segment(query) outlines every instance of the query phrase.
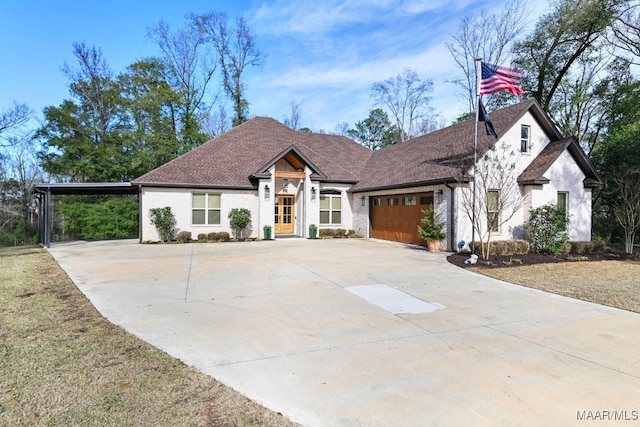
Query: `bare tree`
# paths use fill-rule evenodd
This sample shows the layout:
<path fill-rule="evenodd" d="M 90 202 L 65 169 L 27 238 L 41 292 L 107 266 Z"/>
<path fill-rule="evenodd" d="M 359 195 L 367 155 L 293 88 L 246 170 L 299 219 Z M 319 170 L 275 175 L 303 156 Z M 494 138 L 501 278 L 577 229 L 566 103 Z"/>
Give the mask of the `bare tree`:
<path fill-rule="evenodd" d="M 550 111 L 554 113 L 556 123 L 562 133 L 566 135 L 573 135 L 580 143 L 585 152 L 590 155 L 601 136 L 603 129 L 603 119 L 608 113 L 607 91 L 611 89 L 610 79 L 604 76 L 604 71 L 610 58 L 601 55 L 585 60 L 581 58 L 576 62 L 573 75 L 575 79 L 566 79 L 561 82 L 554 98 L 550 103 Z"/>
<path fill-rule="evenodd" d="M 78 62 L 77 67 L 72 67 L 65 63 L 62 70 L 70 81 L 70 90 L 78 99 L 84 111 L 90 118 L 92 137 L 94 144 L 104 144 L 108 133 L 118 121 L 117 111 L 120 105 L 119 98 L 119 89 L 112 72 L 102 54 L 101 49 L 87 46 L 83 43 L 73 43 L 73 53 Z"/>
<path fill-rule="evenodd" d="M 434 111 L 432 111 L 426 115 L 421 122 L 418 127 L 418 135 L 422 135 L 433 132 L 439 129 L 446 127 L 446 122 L 444 118 L 439 114 Z"/>
<path fill-rule="evenodd" d="M 32 110 L 25 104 L 14 102 L 10 108 L 2 110 L 0 114 L 0 139 L 6 142 L 0 144 L 0 146 L 12 144 L 9 139 L 5 137 L 6 132 L 16 130 L 20 128 L 28 122 L 32 116 Z"/>
<path fill-rule="evenodd" d="M 453 34 L 451 40 L 446 43 L 448 49 L 461 72 L 461 76 L 451 81 L 463 89 L 469 112 L 475 112 L 476 106 L 475 98 L 476 88 L 475 58 L 482 58 L 486 63 L 501 64 L 507 60 L 507 56 L 514 41 L 522 33 L 524 18 L 526 11 L 522 0 L 511 0 L 502 7 L 500 13 L 489 13 L 483 9 L 479 16 L 467 16 Z M 490 109 L 494 107 L 490 99 L 488 103 Z"/>
<path fill-rule="evenodd" d="M 492 235 L 500 230 L 503 225 L 512 219 L 516 212 L 523 207 L 524 197 L 517 181 L 516 164 L 520 155 L 510 148 L 504 143 L 499 146 L 494 146 L 485 153 L 477 162 L 475 174 L 475 199 L 471 187 L 462 192 L 462 207 L 471 221 L 481 245 L 481 255 L 486 260 L 490 255 Z M 466 169 L 460 172 L 465 173 Z"/>
<path fill-rule="evenodd" d="M 208 86 L 217 69 L 217 63 L 215 56 L 211 59 L 212 53 L 207 49 L 205 36 L 193 22 L 189 22 L 185 28 L 172 32 L 168 24 L 162 21 L 157 25 L 148 29 L 148 36 L 156 42 L 163 54 L 163 60 L 170 71 L 168 78 L 181 98 L 180 105 L 181 112 L 180 123 L 176 125 L 182 135 L 183 142 L 187 149 L 197 145 L 201 142 L 200 123 L 206 117 L 217 98 L 217 94 L 212 96 L 208 103 L 204 98 L 209 94 Z"/>
<path fill-rule="evenodd" d="M 219 105 L 217 110 L 209 114 L 207 118 L 203 124 L 203 129 L 209 138 L 213 138 L 222 134 L 226 132 L 232 128 L 231 120 L 224 105 Z"/>
<path fill-rule="evenodd" d="M 613 24 L 611 33 L 608 38 L 610 43 L 616 48 L 626 52 L 633 62 L 637 65 L 640 63 L 640 4 L 637 2 L 629 2 L 626 8 L 622 10 Z"/>
<path fill-rule="evenodd" d="M 285 118 L 283 123 L 287 126 L 295 130 L 299 130 L 301 126 L 301 107 L 303 102 L 292 99 L 289 104 L 291 109 L 291 113 L 289 117 Z"/>
<path fill-rule="evenodd" d="M 372 85 L 372 96 L 378 104 L 387 108 L 395 120 L 398 132 L 397 137 L 397 142 L 402 142 L 419 134 L 419 126 L 424 118 L 432 111 L 429 104 L 431 98 L 429 95 L 432 90 L 432 81 L 427 79 L 423 80 L 414 70 L 408 68 L 396 76 Z"/>
<path fill-rule="evenodd" d="M 624 229 L 625 233 L 625 251 L 632 255 L 635 235 L 640 229 L 640 193 L 638 190 L 638 184 L 640 181 L 640 168 L 626 165 L 621 165 L 612 176 L 611 181 L 619 196 L 619 201 L 613 208 L 613 212 L 616 219 Z"/>
<path fill-rule="evenodd" d="M 11 147 L 4 158 L 0 163 L 0 239 L 13 244 L 23 244 L 29 242 L 35 222 L 34 192 L 36 183 L 42 181 L 42 175 L 33 145 L 33 140 L 28 136 L 11 140 Z"/>
<path fill-rule="evenodd" d="M 206 40 L 212 42 L 217 54 L 222 73 L 223 87 L 233 103 L 235 115 L 232 125 L 236 126 L 248 120 L 248 103 L 245 92 L 246 84 L 243 79 L 247 67 L 254 66 L 261 66 L 265 58 L 256 46 L 255 36 L 250 30 L 246 22 L 242 16 L 237 17 L 233 28 L 229 27 L 227 14 L 211 12 L 200 16 L 191 16 L 192 20 Z"/>

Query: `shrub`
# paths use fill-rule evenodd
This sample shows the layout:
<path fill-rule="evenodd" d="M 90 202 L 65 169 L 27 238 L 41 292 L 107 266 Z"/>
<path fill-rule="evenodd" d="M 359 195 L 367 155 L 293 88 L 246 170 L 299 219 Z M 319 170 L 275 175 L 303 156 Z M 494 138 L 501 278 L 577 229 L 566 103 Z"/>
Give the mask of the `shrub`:
<path fill-rule="evenodd" d="M 566 231 L 568 223 L 565 212 L 559 209 L 555 205 L 547 204 L 538 208 L 534 208 L 529 210 L 530 219 L 525 228 L 529 235 L 531 243 L 531 250 L 534 252 L 547 252 L 553 254 L 560 254 L 563 250 L 564 243 L 568 241 L 568 235 Z"/>
<path fill-rule="evenodd" d="M 528 254 L 531 249 L 531 246 L 528 241 L 524 240 L 516 240 L 516 253 L 519 254 Z"/>
<path fill-rule="evenodd" d="M 347 235 L 347 230 L 339 228 L 336 231 L 335 237 L 342 238 L 346 237 Z"/>
<path fill-rule="evenodd" d="M 331 238 L 335 236 L 336 232 L 336 230 L 327 228 L 328 229 L 320 229 L 319 232 L 320 237 L 326 237 Z"/>
<path fill-rule="evenodd" d="M 214 241 L 214 242 L 218 240 L 219 238 L 218 233 L 216 232 L 211 232 L 207 234 L 207 240 Z"/>
<path fill-rule="evenodd" d="M 243 230 L 248 226 L 251 221 L 251 213 L 248 209 L 244 208 L 233 208 L 229 213 L 228 217 L 230 220 L 230 225 L 234 233 L 235 239 L 241 238 Z"/>
<path fill-rule="evenodd" d="M 492 253 L 496 255 L 507 256 L 521 254 L 525 254 L 529 252 L 530 245 L 528 241 L 522 240 L 500 240 L 491 242 Z M 475 244 L 476 248 L 480 248 L 481 242 L 476 242 Z M 488 242 L 484 242 L 485 250 Z"/>
<path fill-rule="evenodd" d="M 176 239 L 178 243 L 187 243 L 191 241 L 192 239 L 192 233 L 189 231 L 180 231 L 177 235 Z"/>
<path fill-rule="evenodd" d="M 570 253 L 575 254 L 591 254 L 600 253 L 604 251 L 605 247 L 604 243 L 600 241 L 573 241 L 568 243 L 570 247 Z"/>
<path fill-rule="evenodd" d="M 418 234 L 421 239 L 427 241 L 439 241 L 445 239 L 446 236 L 443 230 L 444 226 L 444 222 L 442 221 L 441 217 L 431 206 L 426 209 L 421 210 L 422 215 L 421 222 L 417 227 Z"/>
<path fill-rule="evenodd" d="M 203 233 L 199 233 L 197 237 L 198 242 L 199 241 L 203 241 L 207 240 L 207 234 Z"/>
<path fill-rule="evenodd" d="M 217 233 L 217 237 L 218 236 L 217 240 L 225 242 L 227 242 L 231 240 L 230 235 L 228 232 L 221 232 Z"/>
<path fill-rule="evenodd" d="M 172 240 L 175 234 L 175 226 L 176 222 L 170 206 L 161 208 L 153 208 L 149 210 L 149 217 L 157 232 L 162 242 L 164 242 Z"/>

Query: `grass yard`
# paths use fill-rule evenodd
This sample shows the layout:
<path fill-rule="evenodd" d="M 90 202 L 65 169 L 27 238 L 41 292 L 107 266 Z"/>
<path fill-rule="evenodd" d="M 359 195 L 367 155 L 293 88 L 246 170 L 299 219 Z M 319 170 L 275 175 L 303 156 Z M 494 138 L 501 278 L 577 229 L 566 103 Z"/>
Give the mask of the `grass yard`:
<path fill-rule="evenodd" d="M 13 426 L 39 425 L 56 426 L 94 426 L 117 425 L 158 426 L 295 426 L 289 420 L 258 405 L 229 388 L 113 325 L 100 315 L 48 253 L 40 247 L 0 248 L 0 425 Z"/>
<path fill-rule="evenodd" d="M 640 313 L 640 263 L 631 261 L 576 261 L 574 262 L 551 263 L 499 268 L 487 268 L 469 267 L 468 270 L 516 284 L 582 300 Z"/>

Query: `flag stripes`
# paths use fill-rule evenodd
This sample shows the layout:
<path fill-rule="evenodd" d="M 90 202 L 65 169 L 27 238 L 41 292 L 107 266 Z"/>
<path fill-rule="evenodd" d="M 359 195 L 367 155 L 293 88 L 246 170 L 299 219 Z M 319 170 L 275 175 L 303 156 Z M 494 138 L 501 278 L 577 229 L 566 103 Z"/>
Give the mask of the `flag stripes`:
<path fill-rule="evenodd" d="M 517 96 L 521 96 L 523 91 L 520 85 L 522 74 L 520 70 L 482 62 L 481 67 L 482 76 L 479 94 L 484 95 L 492 94 L 499 91 L 505 90 Z"/>

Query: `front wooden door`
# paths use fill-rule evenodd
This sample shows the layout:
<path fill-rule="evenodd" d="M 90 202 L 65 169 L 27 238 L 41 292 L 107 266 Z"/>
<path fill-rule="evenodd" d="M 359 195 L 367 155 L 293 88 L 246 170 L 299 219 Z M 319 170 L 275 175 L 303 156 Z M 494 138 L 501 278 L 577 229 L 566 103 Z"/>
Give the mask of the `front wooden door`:
<path fill-rule="evenodd" d="M 288 195 L 277 195 L 275 201 L 275 205 L 274 220 L 275 226 L 274 228 L 275 234 L 294 234 L 294 196 Z"/>

